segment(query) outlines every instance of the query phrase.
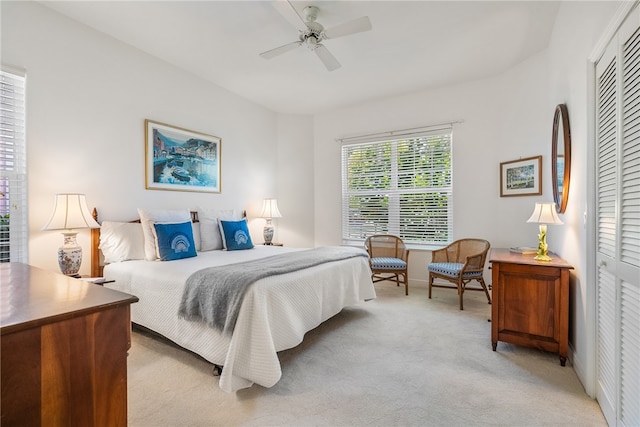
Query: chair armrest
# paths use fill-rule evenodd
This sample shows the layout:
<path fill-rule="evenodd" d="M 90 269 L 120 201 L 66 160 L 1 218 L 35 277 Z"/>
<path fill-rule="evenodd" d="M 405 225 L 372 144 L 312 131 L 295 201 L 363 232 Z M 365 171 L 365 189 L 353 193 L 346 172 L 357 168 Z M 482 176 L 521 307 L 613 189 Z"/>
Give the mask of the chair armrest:
<path fill-rule="evenodd" d="M 465 265 L 463 266 L 462 271 L 483 270 L 485 265 L 481 265 L 484 257 L 484 253 L 479 253 L 479 254 L 468 256 L 466 259 Z"/>

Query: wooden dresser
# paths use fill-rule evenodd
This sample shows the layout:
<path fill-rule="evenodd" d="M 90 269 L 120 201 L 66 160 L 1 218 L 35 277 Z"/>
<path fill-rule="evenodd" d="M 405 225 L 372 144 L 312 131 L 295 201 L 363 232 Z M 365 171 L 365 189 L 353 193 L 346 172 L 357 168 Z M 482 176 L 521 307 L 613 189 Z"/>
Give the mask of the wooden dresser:
<path fill-rule="evenodd" d="M 541 262 L 533 259 L 534 255 L 525 255 L 514 253 L 507 249 L 491 249 L 490 260 L 492 272 L 492 331 L 491 338 L 493 350 L 496 351 L 498 341 L 539 348 L 543 350 L 559 353 L 561 366 L 565 366 L 568 352 L 569 279 L 569 270 L 574 268 L 565 261 L 553 254 L 551 262 Z"/>
<path fill-rule="evenodd" d="M 80 426 L 127 426 L 127 353 L 131 343 L 130 304 L 138 301 L 136 297 L 56 273 L 17 263 L 1 263 L 0 268 L 1 308 L 0 312 L 1 392 L 1 426 L 75 425 Z"/>

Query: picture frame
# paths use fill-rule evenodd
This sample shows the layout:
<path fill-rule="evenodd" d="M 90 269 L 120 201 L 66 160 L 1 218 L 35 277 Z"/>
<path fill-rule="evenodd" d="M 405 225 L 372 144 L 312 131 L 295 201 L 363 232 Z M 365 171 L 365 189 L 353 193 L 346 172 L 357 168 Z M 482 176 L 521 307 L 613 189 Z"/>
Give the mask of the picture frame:
<path fill-rule="evenodd" d="M 500 163 L 500 197 L 542 195 L 542 176 L 541 172 L 542 164 L 542 156 L 536 156 L 527 158 L 504 162 Z"/>
<path fill-rule="evenodd" d="M 146 119 L 145 124 L 145 188 L 152 190 L 164 190 L 221 193 L 221 138 Z"/>

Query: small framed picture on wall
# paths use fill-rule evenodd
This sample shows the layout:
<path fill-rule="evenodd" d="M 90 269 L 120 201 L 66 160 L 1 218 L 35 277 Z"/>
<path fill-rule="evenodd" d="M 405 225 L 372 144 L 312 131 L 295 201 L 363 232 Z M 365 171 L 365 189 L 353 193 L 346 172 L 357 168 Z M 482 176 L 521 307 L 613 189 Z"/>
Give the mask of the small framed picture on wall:
<path fill-rule="evenodd" d="M 542 177 L 541 173 L 542 161 L 542 155 L 528 158 L 504 162 L 500 163 L 500 197 L 519 196 L 542 195 Z"/>

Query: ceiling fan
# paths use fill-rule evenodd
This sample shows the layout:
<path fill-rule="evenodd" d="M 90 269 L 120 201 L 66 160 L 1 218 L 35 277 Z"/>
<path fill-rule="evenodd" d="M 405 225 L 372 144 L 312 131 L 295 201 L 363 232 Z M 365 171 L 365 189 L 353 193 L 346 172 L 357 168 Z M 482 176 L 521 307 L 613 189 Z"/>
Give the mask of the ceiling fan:
<path fill-rule="evenodd" d="M 291 2 L 286 0 L 296 14 L 296 25 L 300 32 L 298 40 L 264 52 L 259 55 L 267 60 L 303 45 L 315 53 L 329 71 L 332 71 L 341 67 L 341 65 L 338 61 L 321 42 L 325 40 L 333 39 L 357 33 L 371 30 L 372 28 L 369 18 L 365 16 L 356 19 L 336 26 L 326 30 L 320 23 L 316 22 L 319 8 L 315 6 L 307 6 L 302 11 L 304 18 L 300 15 Z"/>

